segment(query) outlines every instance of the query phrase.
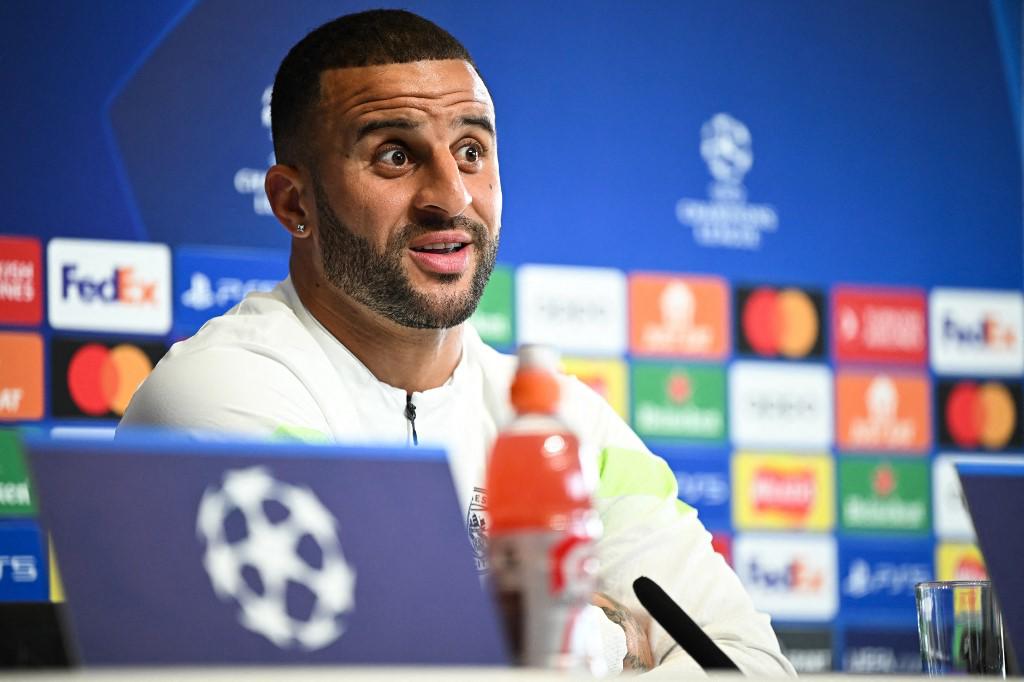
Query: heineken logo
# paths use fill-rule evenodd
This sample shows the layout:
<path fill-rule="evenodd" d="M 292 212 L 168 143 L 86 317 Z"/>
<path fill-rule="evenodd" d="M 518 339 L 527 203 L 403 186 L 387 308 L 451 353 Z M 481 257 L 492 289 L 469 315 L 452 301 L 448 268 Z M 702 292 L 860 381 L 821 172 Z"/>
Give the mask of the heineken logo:
<path fill-rule="evenodd" d="M 876 468 L 872 481 L 872 488 L 876 495 L 882 498 L 888 497 L 896 490 L 897 482 L 895 474 L 891 466 L 884 464 Z"/>
<path fill-rule="evenodd" d="M 725 439 L 725 379 L 723 370 L 719 367 L 645 363 L 635 363 L 632 368 L 634 393 L 633 424 L 640 436 L 647 437 L 705 441 L 721 441 Z"/>
<path fill-rule="evenodd" d="M 692 394 L 692 385 L 688 378 L 682 374 L 677 374 L 670 377 L 667 387 L 667 393 L 670 400 L 677 404 L 682 404 L 688 401 Z"/>
<path fill-rule="evenodd" d="M 839 461 L 840 511 L 842 526 L 848 530 L 917 532 L 927 533 L 931 525 L 930 513 L 929 474 L 927 462 L 881 459 L 870 457 L 844 457 Z"/>

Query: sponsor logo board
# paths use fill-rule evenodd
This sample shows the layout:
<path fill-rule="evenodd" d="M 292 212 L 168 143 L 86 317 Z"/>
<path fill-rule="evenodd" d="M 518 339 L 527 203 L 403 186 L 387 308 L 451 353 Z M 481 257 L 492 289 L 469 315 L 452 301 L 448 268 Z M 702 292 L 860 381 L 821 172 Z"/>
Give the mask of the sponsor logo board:
<path fill-rule="evenodd" d="M 736 309 L 737 349 L 739 353 L 770 358 L 801 359 L 824 357 L 824 298 L 820 292 L 792 287 L 779 288 L 767 286 L 737 287 L 736 292 Z"/>
<path fill-rule="evenodd" d="M 933 505 L 935 525 L 935 533 L 939 538 L 972 540 L 976 537 L 973 524 L 967 508 L 959 478 L 955 468 L 956 461 L 961 460 L 970 461 L 968 457 L 945 455 L 937 455 L 932 462 L 933 490 Z"/>
<path fill-rule="evenodd" d="M 725 377 L 721 367 L 695 365 L 632 363 L 633 404 L 633 425 L 638 434 L 644 437 L 689 440 L 701 442 L 724 441 L 726 426 L 725 403 Z"/>
<path fill-rule="evenodd" d="M 925 365 L 928 356 L 927 303 L 924 292 L 904 289 L 879 289 L 842 286 L 834 290 L 832 301 L 832 335 L 835 359 L 842 362 L 896 363 L 906 365 Z"/>
<path fill-rule="evenodd" d="M 513 300 L 514 278 L 512 269 L 501 265 L 495 267 L 477 307 L 469 321 L 486 343 L 501 348 L 511 348 L 515 342 L 515 334 L 513 314 Z"/>
<path fill-rule="evenodd" d="M 874 630 L 850 628 L 845 630 L 844 642 L 843 671 L 851 673 L 892 674 L 907 674 L 920 675 L 922 666 L 920 652 L 918 634 L 916 630 Z"/>
<path fill-rule="evenodd" d="M 42 320 L 42 255 L 41 244 L 38 239 L 30 237 L 0 236 L 0 324 L 25 325 L 39 325 Z"/>
<path fill-rule="evenodd" d="M 833 432 L 833 388 L 831 371 L 824 366 L 783 363 L 741 361 L 731 364 L 729 371 L 729 400 L 731 441 L 738 447 L 825 449 L 831 447 Z"/>
<path fill-rule="evenodd" d="M 624 274 L 615 269 L 537 265 L 525 265 L 518 268 L 516 275 L 516 312 L 518 340 L 519 344 L 536 343 L 549 345 L 568 353 L 595 355 L 617 356 L 625 353 L 627 336 L 626 311 L 626 282 Z"/>
<path fill-rule="evenodd" d="M 939 442 L 941 446 L 961 449 L 995 451 L 1021 448 L 1024 444 L 1024 425 L 1021 420 L 1022 391 L 1020 383 L 995 380 L 965 380 L 961 381 L 939 380 L 936 390 L 939 420 Z"/>
<path fill-rule="evenodd" d="M 629 278 L 630 328 L 630 346 L 633 353 L 638 355 L 691 357 L 701 359 L 722 359 L 729 353 L 729 292 L 724 280 L 712 277 L 688 277 L 648 274 L 632 274 Z"/>
<path fill-rule="evenodd" d="M 618 359 L 604 359 L 574 358 L 568 357 L 562 359 L 561 366 L 563 372 L 574 376 L 602 396 L 605 400 L 624 420 L 628 420 L 629 416 L 628 381 L 628 370 L 625 362 Z"/>
<path fill-rule="evenodd" d="M 875 532 L 894 531 L 905 533 L 928 533 L 931 528 L 930 505 L 930 474 L 928 464 L 923 461 L 870 457 L 844 457 L 839 459 L 839 512 L 842 530 Z"/>
<path fill-rule="evenodd" d="M 704 526 L 710 529 L 730 529 L 731 508 L 730 503 L 731 493 L 729 463 L 727 457 L 695 456 L 669 456 L 666 460 L 676 476 L 679 499 L 696 509 Z"/>
<path fill-rule="evenodd" d="M 758 609 L 765 611 L 775 619 L 795 621 L 827 621 L 834 617 L 838 607 L 836 541 L 831 535 L 803 534 L 748 534 L 736 535 L 733 544 L 734 568 Z"/>
<path fill-rule="evenodd" d="M 682 198 L 676 204 L 676 217 L 681 224 L 692 228 L 694 241 L 701 246 L 753 250 L 760 248 L 764 233 L 775 232 L 778 226 L 778 217 L 774 206 L 748 202 L 743 180 L 753 165 L 752 137 L 748 128 L 743 122 L 724 112 L 719 112 L 702 124 L 700 152 L 712 177 L 708 200 Z"/>
<path fill-rule="evenodd" d="M 780 529 L 829 530 L 834 527 L 834 486 L 833 459 L 827 455 L 798 455 L 737 453 L 732 459 L 732 472 L 734 484 L 733 506 L 733 521 L 738 529 Z"/>
<path fill-rule="evenodd" d="M 48 270 L 48 307 L 50 324 L 54 329 L 152 334 L 166 334 L 171 327 L 171 269 L 169 248 L 164 244 L 58 238 L 50 241 L 47 248 Z"/>
<path fill-rule="evenodd" d="M 841 544 L 839 551 L 841 608 L 844 614 L 857 612 L 872 616 L 885 612 L 905 616 L 908 622 L 912 621 L 916 611 L 914 587 L 917 583 L 933 580 L 933 544 L 927 540 L 865 540 L 848 540 Z"/>
<path fill-rule="evenodd" d="M 16 332 L 0 332 L 0 423 L 25 420 L 37 420 L 42 418 L 44 409 L 44 360 L 43 339 L 39 334 Z"/>
<path fill-rule="evenodd" d="M 907 375 L 839 370 L 836 380 L 837 445 L 843 450 L 889 451 L 923 453 L 931 447 L 931 414 L 929 381 L 925 375 Z"/>
<path fill-rule="evenodd" d="M 191 334 L 210 318 L 223 314 L 243 299 L 250 292 L 272 290 L 288 273 L 288 253 L 284 251 L 257 249 L 237 249 L 210 247 L 179 247 L 174 254 L 174 324 L 176 331 L 182 334 Z"/>
<path fill-rule="evenodd" d="M 104 419 L 118 419 L 123 415 L 133 394 L 166 351 L 166 346 L 156 343 L 68 339 L 54 338 L 51 343 L 51 386 L 53 415 L 58 418 L 77 417 Z"/>
<path fill-rule="evenodd" d="M 31 485 L 19 439 L 13 431 L 0 431 L 0 516 L 8 517 L 15 516 L 34 516 L 36 512 L 35 495 Z"/>
<path fill-rule="evenodd" d="M 932 365 L 937 373 L 996 375 L 1019 375 L 1024 373 L 1024 297 L 1020 291 L 1000 291 L 938 288 L 931 291 L 929 324 Z"/>
<path fill-rule="evenodd" d="M 936 547 L 935 554 L 936 580 L 988 580 L 988 573 L 981 553 L 976 545 L 968 543 L 951 543 L 941 542 Z"/>
<path fill-rule="evenodd" d="M 827 673 L 832 671 L 832 631 L 827 629 L 799 629 L 777 628 L 776 632 L 783 655 L 791 662 L 798 673 L 805 674 Z"/>
<path fill-rule="evenodd" d="M 35 522 L 24 520 L 22 521 L 6 521 L 0 524 L 0 602 L 30 602 L 47 601 L 49 597 L 49 586 L 48 567 L 41 533 Z"/>

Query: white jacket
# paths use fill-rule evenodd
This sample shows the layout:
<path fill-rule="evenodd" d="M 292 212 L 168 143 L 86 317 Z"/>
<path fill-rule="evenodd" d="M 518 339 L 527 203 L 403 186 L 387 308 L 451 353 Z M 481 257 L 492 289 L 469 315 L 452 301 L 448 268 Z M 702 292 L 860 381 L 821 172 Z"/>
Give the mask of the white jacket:
<path fill-rule="evenodd" d="M 195 336 L 174 345 L 135 394 L 118 429 L 138 424 L 188 430 L 203 438 L 217 432 L 265 437 L 279 435 L 353 443 L 411 444 L 412 425 L 405 415 L 406 391 L 382 383 L 305 309 L 288 279 L 270 293 L 253 293 L 225 315 L 208 321 Z M 646 614 L 630 589 L 634 578 L 645 574 L 663 587 L 746 673 L 764 675 L 795 674 L 781 653 L 767 616 L 757 612 L 735 574 L 711 547 L 710 538 L 694 511 L 678 500 L 675 479 L 665 462 L 649 452 L 639 438 L 597 394 L 573 377 L 561 376 L 561 417 L 595 454 L 600 475 L 596 501 L 605 532 L 598 546 L 603 590 L 638 614 Z M 469 324 L 465 326 L 463 355 L 451 378 L 441 387 L 411 395 L 416 409 L 415 427 L 420 444 L 445 447 L 467 522 L 479 511 L 487 455 L 500 428 L 512 418 L 508 395 L 517 361 L 486 346 Z M 658 675 L 696 673 L 700 668 L 653 622 L 648 629 Z"/>

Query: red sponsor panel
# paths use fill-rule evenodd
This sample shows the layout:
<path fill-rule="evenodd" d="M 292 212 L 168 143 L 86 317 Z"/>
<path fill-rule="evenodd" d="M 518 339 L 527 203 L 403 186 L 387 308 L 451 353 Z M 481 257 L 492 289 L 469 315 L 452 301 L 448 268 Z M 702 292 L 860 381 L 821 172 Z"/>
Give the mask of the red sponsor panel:
<path fill-rule="evenodd" d="M 711 545 L 713 549 L 725 559 L 726 563 L 732 566 L 732 536 L 728 533 L 720 532 L 712 533 Z"/>
<path fill-rule="evenodd" d="M 0 324 L 39 325 L 42 319 L 42 253 L 40 240 L 29 237 L 0 236 Z"/>
<path fill-rule="evenodd" d="M 836 288 L 833 295 L 832 316 L 832 333 L 834 356 L 837 361 L 924 365 L 928 361 L 927 299 L 924 292 L 910 289 L 876 289 L 844 286 Z"/>

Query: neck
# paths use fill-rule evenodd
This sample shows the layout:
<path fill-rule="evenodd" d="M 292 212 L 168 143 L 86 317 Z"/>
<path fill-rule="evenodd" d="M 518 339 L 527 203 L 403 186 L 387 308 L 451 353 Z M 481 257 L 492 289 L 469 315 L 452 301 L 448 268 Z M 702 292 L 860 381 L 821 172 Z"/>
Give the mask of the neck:
<path fill-rule="evenodd" d="M 303 270 L 292 269 L 292 281 L 300 300 L 313 316 L 340 342 L 363 363 L 378 380 L 409 393 L 425 391 L 443 385 L 452 375 L 461 357 L 463 332 L 462 325 L 447 329 L 416 329 L 401 326 L 381 316 L 321 281 L 300 274 Z"/>

